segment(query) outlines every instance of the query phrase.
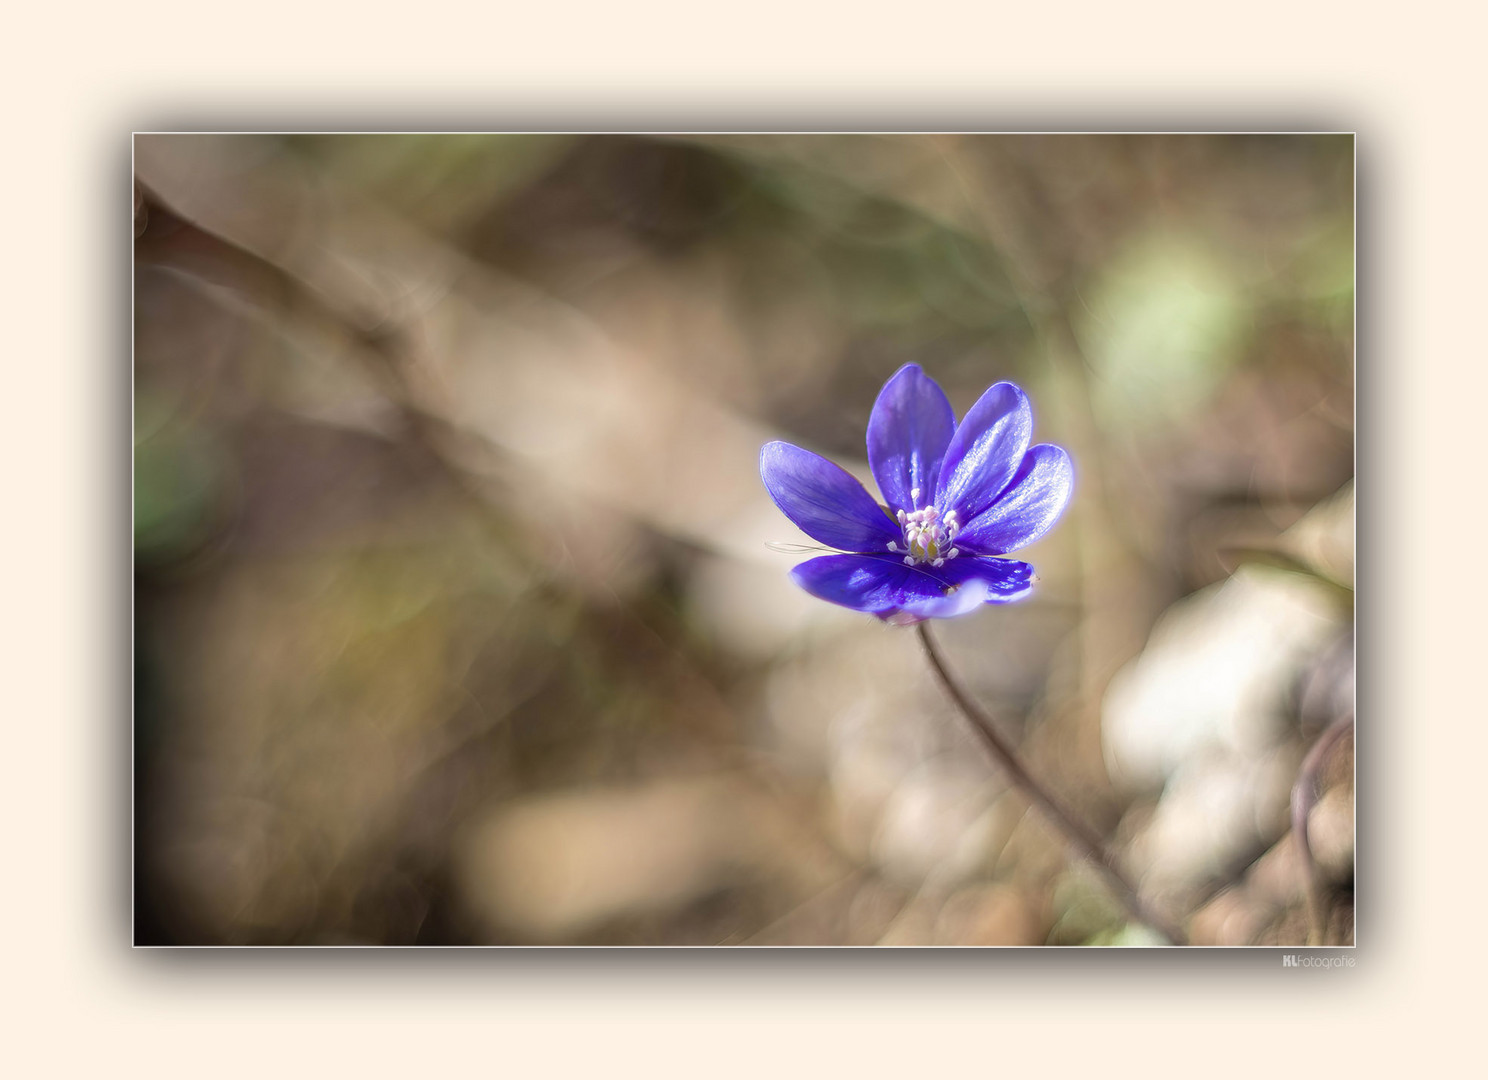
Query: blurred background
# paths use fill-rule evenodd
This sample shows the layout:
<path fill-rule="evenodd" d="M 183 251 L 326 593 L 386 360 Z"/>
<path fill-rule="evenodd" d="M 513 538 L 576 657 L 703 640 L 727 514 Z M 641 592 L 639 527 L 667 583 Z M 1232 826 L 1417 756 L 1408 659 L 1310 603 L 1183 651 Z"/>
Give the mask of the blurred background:
<path fill-rule="evenodd" d="M 1045 780 L 1115 847 L 1144 893 L 1202 944 L 1306 944 L 1306 872 L 1287 813 L 1306 751 L 1353 712 L 1353 141 L 1351 136 L 966 136 L 180 135 L 135 139 L 135 934 L 138 944 L 1080 945 L 1153 943 L 997 770 L 935 684 L 913 633 L 806 597 L 786 577 L 799 558 L 769 545 L 809 542 L 774 508 L 757 477 L 760 444 L 780 437 L 828 455 L 868 481 L 863 431 L 878 388 L 904 362 L 919 362 L 963 412 L 991 382 L 1011 378 L 1031 394 L 1038 440 L 1072 451 L 1077 495 L 1059 527 L 1024 554 L 1042 578 L 1031 599 L 933 625 L 950 663 Z M 1326 941 L 1353 942 L 1353 740 L 1345 736 L 1318 762 L 1309 829 Z"/>

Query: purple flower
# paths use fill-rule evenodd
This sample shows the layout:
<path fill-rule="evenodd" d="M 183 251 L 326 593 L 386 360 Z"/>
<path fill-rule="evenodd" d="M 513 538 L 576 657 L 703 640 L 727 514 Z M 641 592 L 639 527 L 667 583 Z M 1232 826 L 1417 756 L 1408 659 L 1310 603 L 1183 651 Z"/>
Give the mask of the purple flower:
<path fill-rule="evenodd" d="M 1025 562 L 999 557 L 1041 538 L 1054 524 L 1071 498 L 1073 463 L 1064 449 L 1048 443 L 1029 447 L 1033 422 L 1028 399 L 1017 386 L 1003 381 L 990 387 L 957 426 L 952 408 L 938 385 L 913 363 L 901 368 L 884 386 L 874 406 L 867 429 L 868 464 L 888 506 L 882 506 L 846 471 L 816 454 L 777 440 L 761 450 L 761 476 L 776 505 L 810 537 L 845 553 L 809 559 L 791 570 L 792 580 L 814 596 L 900 624 L 964 614 L 984 603 L 1006 603 L 1030 593 L 1035 571 Z"/>

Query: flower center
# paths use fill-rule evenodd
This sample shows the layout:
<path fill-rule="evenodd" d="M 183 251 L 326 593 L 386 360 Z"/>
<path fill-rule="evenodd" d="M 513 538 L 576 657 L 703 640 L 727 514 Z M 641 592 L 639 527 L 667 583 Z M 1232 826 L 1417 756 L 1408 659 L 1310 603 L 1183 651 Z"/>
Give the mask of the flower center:
<path fill-rule="evenodd" d="M 887 546 L 890 552 L 904 554 L 904 563 L 909 566 L 925 563 L 938 567 L 961 553 L 951 544 L 960 527 L 956 511 L 952 510 L 942 515 L 934 505 L 908 512 L 901 510 L 896 515 L 903 531 L 901 542 L 890 542 Z"/>

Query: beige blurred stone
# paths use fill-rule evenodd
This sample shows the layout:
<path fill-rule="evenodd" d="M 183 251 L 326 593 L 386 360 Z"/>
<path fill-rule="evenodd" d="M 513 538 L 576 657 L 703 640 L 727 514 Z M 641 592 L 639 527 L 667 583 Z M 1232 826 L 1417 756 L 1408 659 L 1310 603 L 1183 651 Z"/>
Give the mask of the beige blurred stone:
<path fill-rule="evenodd" d="M 1282 540 L 1283 546 L 1305 563 L 1338 582 L 1353 587 L 1355 571 L 1355 507 L 1354 484 L 1351 480 L 1333 496 L 1318 504 L 1284 534 Z"/>
<path fill-rule="evenodd" d="M 887 947 L 910 947 L 936 944 L 936 923 L 939 907 L 938 903 L 928 898 L 916 897 L 906 904 L 875 943 Z"/>
<path fill-rule="evenodd" d="M 1171 606 L 1156 625 L 1142 654 L 1112 680 L 1103 705 L 1102 732 L 1113 779 L 1135 785 L 1156 785 L 1200 752 L 1222 749 L 1246 756 L 1263 753 L 1281 734 L 1292 687 L 1304 664 L 1344 626 L 1342 615 L 1321 587 L 1296 574 L 1247 565 L 1223 583 L 1202 590 Z"/>
<path fill-rule="evenodd" d="M 1284 906 L 1300 899 L 1304 891 L 1303 865 L 1293 834 L 1289 832 L 1253 864 L 1246 877 L 1246 886 L 1256 900 L 1277 906 Z"/>
<path fill-rule="evenodd" d="M 1284 747 L 1255 759 L 1217 750 L 1184 764 L 1171 778 L 1151 819 L 1131 843 L 1132 859 L 1146 887 L 1176 895 L 1225 871 L 1236 857 L 1252 849 L 1285 826 L 1290 787 L 1296 771 L 1296 755 Z"/>
<path fill-rule="evenodd" d="M 777 812 L 735 777 L 719 776 L 659 779 L 626 787 L 595 788 L 528 797 L 492 807 L 468 826 L 455 844 L 457 875 L 466 905 L 494 933 L 508 932 L 530 940 L 567 940 L 609 920 L 676 909 L 756 868 L 788 860 L 780 851 L 783 824 Z"/>
<path fill-rule="evenodd" d="M 1319 869 L 1327 878 L 1342 879 L 1351 873 L 1354 865 L 1355 821 L 1352 790 L 1336 788 L 1324 795 L 1310 813 L 1308 832 L 1310 846 Z"/>
<path fill-rule="evenodd" d="M 1257 906 L 1244 889 L 1228 889 L 1194 913 L 1189 926 L 1191 944 L 1198 945 L 1241 946 L 1251 944 L 1258 931 L 1265 925 L 1270 909 Z"/>
<path fill-rule="evenodd" d="M 936 925 L 936 943 L 947 945 L 975 945 L 998 946 L 1043 944 L 1042 928 L 1034 906 L 1024 894 L 1009 886 L 993 884 L 968 887 L 959 891 L 947 899 L 940 912 Z"/>

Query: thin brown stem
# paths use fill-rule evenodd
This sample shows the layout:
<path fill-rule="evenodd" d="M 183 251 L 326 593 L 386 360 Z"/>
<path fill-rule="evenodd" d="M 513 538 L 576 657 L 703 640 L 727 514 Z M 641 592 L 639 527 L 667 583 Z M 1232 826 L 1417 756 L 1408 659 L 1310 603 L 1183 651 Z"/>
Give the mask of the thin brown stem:
<path fill-rule="evenodd" d="M 1303 870 L 1305 894 L 1309 921 L 1309 947 L 1318 947 L 1326 945 L 1327 914 L 1324 908 L 1320 874 L 1310 846 L 1308 823 L 1310 812 L 1317 800 L 1317 783 L 1319 774 L 1333 747 L 1354 727 L 1354 715 L 1350 712 L 1338 718 L 1323 732 L 1304 759 L 1292 792 L 1291 805 L 1292 827 Z"/>
<path fill-rule="evenodd" d="M 1134 918 L 1156 930 L 1175 945 L 1187 944 L 1183 931 L 1151 910 L 1125 875 L 1115 857 L 1100 840 L 1033 777 L 1010 742 L 997 730 L 987 715 L 968 695 L 950 674 L 925 622 L 920 622 L 917 629 L 929 661 L 947 692 L 969 721 L 988 749 L 1018 787 L 1064 835 L 1068 842 L 1101 871 L 1118 899 Z"/>

